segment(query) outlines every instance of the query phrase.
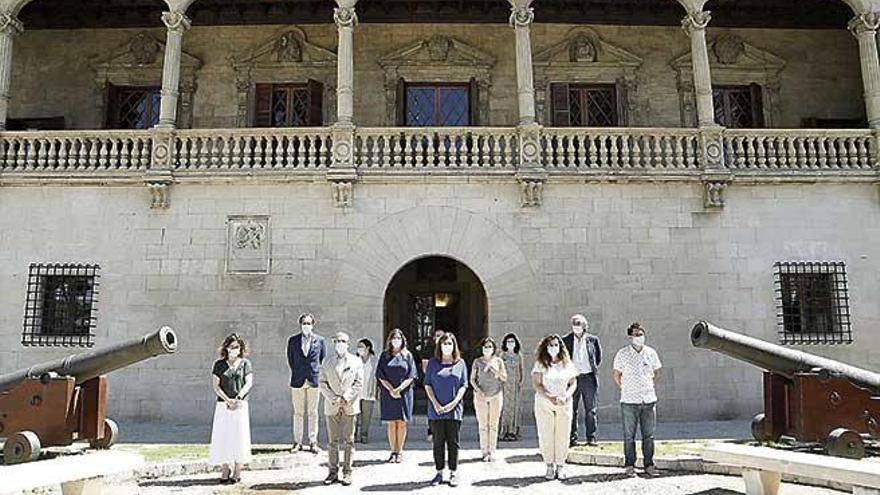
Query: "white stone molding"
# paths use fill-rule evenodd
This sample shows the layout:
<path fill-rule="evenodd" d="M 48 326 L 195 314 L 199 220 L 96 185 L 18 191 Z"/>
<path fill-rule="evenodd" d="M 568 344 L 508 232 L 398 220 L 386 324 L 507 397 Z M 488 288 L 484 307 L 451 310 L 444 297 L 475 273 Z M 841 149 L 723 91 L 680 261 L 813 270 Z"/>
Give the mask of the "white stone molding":
<path fill-rule="evenodd" d="M 150 194 L 150 208 L 156 210 L 166 210 L 170 208 L 171 200 L 171 189 L 173 182 L 173 177 L 171 171 L 154 171 L 150 170 L 144 178 L 144 182 Z"/>
<path fill-rule="evenodd" d="M 536 179 L 519 179 L 521 198 L 521 207 L 541 207 L 543 200 L 543 194 L 544 180 Z"/>
<path fill-rule="evenodd" d="M 638 88 L 638 71 L 644 60 L 631 52 L 604 39 L 593 29 L 585 27 L 577 27 L 569 31 L 563 40 L 539 51 L 534 56 L 537 115 L 544 123 L 551 123 L 550 86 L 554 82 L 605 84 L 613 84 L 622 83 L 626 89 L 625 104 L 626 110 L 625 123 L 629 125 L 638 125 L 645 120 L 636 99 Z"/>
<path fill-rule="evenodd" d="M 260 83 L 305 83 L 310 79 L 321 82 L 324 87 L 323 122 L 329 125 L 336 113 L 337 54 L 333 51 L 310 42 L 304 30 L 295 26 L 286 26 L 262 42 L 230 58 L 235 74 L 238 109 L 236 123 L 237 127 L 249 127 L 253 125 L 255 106 L 255 84 Z"/>
<path fill-rule="evenodd" d="M 766 50 L 756 47 L 734 32 L 720 32 L 708 45 L 708 54 L 712 85 L 746 85 L 754 83 L 761 87 L 765 127 L 772 127 L 780 122 L 781 109 L 780 104 L 780 75 L 786 65 L 785 60 Z M 676 73 L 680 102 L 682 127 L 697 127 L 698 121 L 695 112 L 695 96 L 692 54 L 688 52 L 673 59 L 670 64 Z"/>
<path fill-rule="evenodd" d="M 858 41 L 859 47 L 861 71 L 863 82 L 867 120 L 870 127 L 874 129 L 880 128 L 880 57 L 878 57 L 877 41 L 878 27 L 880 27 L 880 14 L 873 12 L 858 14 L 849 22 L 848 27 Z"/>
<path fill-rule="evenodd" d="M 516 48 L 517 84 L 519 125 L 530 125 L 536 123 L 536 114 L 533 58 L 530 34 L 530 28 L 534 20 L 534 10 L 530 7 L 532 0 L 510 0 L 511 8 L 510 24 L 514 27 Z"/>
<path fill-rule="evenodd" d="M 13 15 L 6 12 L 0 12 L 0 130 L 5 129 L 8 112 L 9 101 L 11 96 L 10 89 L 12 76 L 13 50 L 14 38 L 23 31 L 23 24 Z"/>
<path fill-rule="evenodd" d="M 177 124 L 177 111 L 180 92 L 180 81 L 183 34 L 192 26 L 190 21 L 183 12 L 175 11 L 163 12 L 161 19 L 167 28 L 166 39 L 166 44 L 164 52 L 163 72 L 161 94 L 160 115 L 158 127 L 167 128 L 175 128 Z"/>
<path fill-rule="evenodd" d="M 112 51 L 110 55 L 93 58 L 90 63 L 95 76 L 94 80 L 96 85 L 95 106 L 101 109 L 100 114 L 102 118 L 106 116 L 106 98 L 108 85 L 127 86 L 162 86 L 163 78 L 163 55 L 166 50 L 166 43 L 156 38 L 149 32 L 140 32 Z M 197 75 L 203 63 L 200 59 L 184 51 L 181 55 L 180 61 L 179 98 L 177 119 L 178 127 L 187 128 L 191 127 L 193 114 L 192 107 L 194 93 L 197 87 Z"/>
<path fill-rule="evenodd" d="M 265 275 L 270 273 L 271 257 L 270 217 L 263 215 L 234 215 L 227 218 L 226 273 L 234 275 Z"/>
<path fill-rule="evenodd" d="M 478 88 L 478 125 L 488 125 L 490 104 L 489 91 L 492 84 L 491 71 L 496 62 L 495 57 L 456 38 L 442 35 L 438 35 L 422 39 L 399 48 L 380 57 L 378 63 L 385 72 L 386 114 L 386 125 L 396 126 L 396 111 L 398 82 L 400 77 L 409 82 L 439 81 L 448 82 L 469 82 L 472 78 L 476 81 Z"/>
<path fill-rule="evenodd" d="M 353 168 L 348 169 L 333 169 L 326 174 L 326 178 L 331 186 L 331 198 L 333 206 L 340 208 L 349 208 L 353 207 L 354 197 L 354 184 L 357 179 L 357 171 Z"/>
<path fill-rule="evenodd" d="M 337 83 L 337 123 L 344 124 L 351 124 L 353 120 L 354 62 L 353 31 L 358 22 L 357 14 L 354 8 L 354 1 L 337 1 L 339 7 L 334 10 L 334 20 L 337 26 L 338 36 Z"/>
<path fill-rule="evenodd" d="M 727 181 L 719 180 L 704 180 L 703 184 L 704 188 L 704 208 L 709 209 L 722 209 L 725 205 L 725 191 L 729 184 Z"/>

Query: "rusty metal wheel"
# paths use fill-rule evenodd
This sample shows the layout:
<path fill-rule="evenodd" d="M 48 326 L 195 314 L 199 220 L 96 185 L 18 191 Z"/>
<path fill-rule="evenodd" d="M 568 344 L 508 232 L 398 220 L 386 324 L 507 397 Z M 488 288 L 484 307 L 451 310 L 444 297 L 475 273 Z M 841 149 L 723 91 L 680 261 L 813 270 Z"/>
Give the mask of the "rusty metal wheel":
<path fill-rule="evenodd" d="M 114 445 L 118 441 L 119 435 L 119 428 L 117 424 L 114 420 L 105 417 L 104 424 L 104 435 L 102 438 L 90 441 L 90 447 L 98 449 L 108 449 Z"/>
<path fill-rule="evenodd" d="M 23 463 L 36 460 L 39 456 L 41 448 L 41 444 L 39 438 L 34 432 L 28 431 L 22 431 L 13 434 L 7 438 L 4 448 L 4 463 L 7 465 Z"/>
<path fill-rule="evenodd" d="M 779 440 L 779 436 L 770 431 L 771 426 L 768 422 L 764 413 L 760 413 L 755 415 L 751 423 L 751 431 L 754 439 L 763 442 L 773 441 L 774 442 Z"/>
<path fill-rule="evenodd" d="M 865 445 L 861 435 L 857 432 L 844 428 L 837 428 L 830 433 L 826 441 L 825 448 L 826 453 L 833 456 L 854 459 L 862 459 L 865 454 Z"/>

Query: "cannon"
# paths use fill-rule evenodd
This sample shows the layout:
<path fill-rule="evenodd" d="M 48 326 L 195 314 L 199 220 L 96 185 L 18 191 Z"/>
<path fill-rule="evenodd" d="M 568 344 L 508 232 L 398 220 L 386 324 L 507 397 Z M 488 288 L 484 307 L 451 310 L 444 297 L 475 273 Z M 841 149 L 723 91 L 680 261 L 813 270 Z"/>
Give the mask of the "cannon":
<path fill-rule="evenodd" d="M 799 443 L 819 445 L 830 455 L 856 459 L 864 458 L 866 442 L 880 441 L 880 374 L 797 350 L 784 347 L 717 327 L 702 320 L 693 327 L 690 338 L 693 346 L 708 349 L 746 362 L 763 369 L 764 411 L 753 418 L 751 428 L 755 440 L 778 442 L 782 436 L 792 437 Z"/>
<path fill-rule="evenodd" d="M 118 440 L 118 425 L 105 416 L 107 388 L 106 374 L 156 356 L 177 352 L 178 340 L 174 331 L 167 326 L 145 336 L 102 349 L 74 355 L 40 364 L 0 376 L 0 437 L 6 437 L 3 453 L 4 464 L 28 462 L 37 459 L 43 447 L 71 445 L 74 441 L 88 441 L 92 448 L 107 449 Z"/>

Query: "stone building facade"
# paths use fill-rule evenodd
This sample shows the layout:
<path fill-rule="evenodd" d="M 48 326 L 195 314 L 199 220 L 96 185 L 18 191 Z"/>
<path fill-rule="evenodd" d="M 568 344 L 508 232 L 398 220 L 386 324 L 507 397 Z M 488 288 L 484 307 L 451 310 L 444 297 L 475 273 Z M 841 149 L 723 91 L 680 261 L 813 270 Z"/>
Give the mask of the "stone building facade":
<path fill-rule="evenodd" d="M 255 422 L 285 424 L 290 413 L 284 345 L 302 311 L 315 313 L 321 335 L 341 330 L 381 343 L 390 327 L 400 326 L 416 338 L 432 326 L 452 326 L 471 349 L 479 338 L 517 332 L 529 355 L 544 334 L 567 331 L 569 315 L 584 312 L 609 355 L 624 344 L 628 323 L 642 321 L 666 368 L 659 390 L 662 419 L 721 419 L 745 417 L 761 409 L 760 371 L 689 345 L 689 329 L 697 318 L 775 342 L 792 334 L 837 342 L 804 346 L 806 350 L 872 369 L 880 362 L 880 304 L 880 199 L 877 138 L 880 82 L 876 45 L 864 41 L 876 33 L 876 4 L 853 2 L 852 32 L 840 29 L 710 27 L 702 2 L 681 0 L 685 26 L 534 22 L 529 0 L 512 0 L 511 23 L 356 23 L 354 0 L 340 0 L 323 24 L 198 25 L 186 18 L 190 3 L 168 0 L 167 28 L 86 26 L 76 29 L 19 29 L 16 18 L 28 13 L 26 2 L 0 1 L 8 19 L 0 36 L 0 117 L 11 124 L 63 117 L 64 130 L 4 131 L 0 143 L 0 374 L 72 351 L 22 342 L 31 263 L 100 264 L 92 344 L 105 345 L 171 324 L 181 336 L 181 351 L 111 375 L 109 413 L 122 419 L 204 423 L 213 407 L 207 372 L 223 337 L 234 330 L 249 339 L 258 382 L 251 411 Z M 836 300 L 829 320 L 839 332 L 783 321 L 776 262 L 844 262 L 846 298 Z M 400 82 L 452 82 L 468 89 L 467 126 L 400 126 Z M 321 97 L 320 118 L 312 127 L 260 127 L 260 84 L 311 82 Z M 617 126 L 557 126 L 554 87 L 559 83 L 615 89 Z M 157 127 L 140 130 L 107 130 L 111 87 L 162 87 Z M 714 88 L 751 86 L 758 92 L 753 129 L 717 126 L 712 121 L 729 109 Z M 600 417 L 607 420 L 617 416 L 609 362 L 603 366 Z"/>

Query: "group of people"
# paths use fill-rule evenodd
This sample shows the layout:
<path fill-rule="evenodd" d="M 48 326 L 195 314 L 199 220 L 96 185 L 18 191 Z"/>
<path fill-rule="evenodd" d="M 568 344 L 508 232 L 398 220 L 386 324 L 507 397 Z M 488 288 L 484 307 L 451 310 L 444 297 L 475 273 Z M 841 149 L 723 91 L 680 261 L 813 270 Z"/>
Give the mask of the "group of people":
<path fill-rule="evenodd" d="M 503 337 L 501 350 L 490 336 L 479 344 L 480 354 L 468 369 L 454 332 L 436 331 L 429 353 L 418 364 L 401 329 L 392 329 L 379 356 L 368 338 L 358 340 L 355 354 L 350 352 L 350 336 L 342 331 L 333 335 L 330 350 L 325 339 L 314 332 L 315 317 L 307 313 L 299 317 L 300 332 L 288 338 L 287 353 L 293 411 L 293 451 L 318 452 L 319 403 L 323 397 L 328 443 L 329 473 L 323 483 L 351 485 L 355 442 L 366 443 L 377 400 L 381 419 L 386 424 L 390 453 L 387 462 L 402 463 L 408 423 L 412 421 L 414 390 L 421 375 L 427 401 L 428 433 L 432 441 L 435 472 L 430 484 L 457 486 L 461 427 L 466 391 L 472 388 L 483 462 L 493 462 L 498 440 L 519 440 L 524 376 L 524 363 L 519 339 L 512 332 Z M 583 401 L 586 443 L 595 444 L 597 437 L 597 398 L 602 351 L 598 337 L 589 333 L 589 323 L 582 314 L 571 316 L 571 333 L 546 335 L 538 344 L 531 374 L 535 394 L 534 412 L 541 455 L 547 467 L 546 479 L 567 479 L 564 468 L 569 449 L 578 442 L 578 404 Z M 246 357 L 246 342 L 234 333 L 225 339 L 213 368 L 213 389 L 217 398 L 210 449 L 210 462 L 222 466 L 221 483 L 239 482 L 241 467 L 250 460 L 250 435 L 247 399 L 253 384 L 253 369 Z M 628 344 L 615 354 L 612 377 L 620 389 L 624 436 L 625 468 L 628 475 L 635 475 L 635 435 L 640 429 L 646 475 L 654 476 L 653 450 L 657 400 L 654 385 L 662 365 L 655 350 L 645 345 L 645 331 L 638 322 L 627 327 Z"/>

